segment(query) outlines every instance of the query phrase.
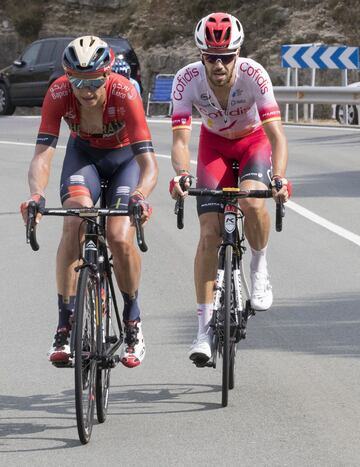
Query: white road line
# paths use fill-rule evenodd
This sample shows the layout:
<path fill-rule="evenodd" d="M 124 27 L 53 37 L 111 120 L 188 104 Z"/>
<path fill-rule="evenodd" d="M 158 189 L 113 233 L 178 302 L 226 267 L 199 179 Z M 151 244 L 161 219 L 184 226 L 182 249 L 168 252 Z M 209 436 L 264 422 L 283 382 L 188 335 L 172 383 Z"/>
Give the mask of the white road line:
<path fill-rule="evenodd" d="M 286 206 L 295 212 L 313 222 L 349 241 L 359 246 L 360 246 L 360 236 L 349 231 L 331 222 L 307 209 L 292 201 L 288 201 Z M 0 141 L 0 144 L 16 145 L 33 147 L 36 145 L 33 143 L 26 143 L 7 141 Z M 171 160 L 171 155 L 157 154 L 157 158 L 158 157 Z M 197 165 L 197 161 L 191 160 L 191 165 Z M 62 149 L 66 149 L 66 146 L 58 145 L 57 147 Z"/>
<path fill-rule="evenodd" d="M 287 201 L 286 206 L 300 215 L 315 223 L 336 234 L 360 246 L 360 236 L 349 231 L 331 222 L 307 209 L 296 203 L 292 201 Z M 162 158 L 171 159 L 170 155 L 157 154 L 157 156 Z M 191 164 L 197 165 L 197 161 L 191 160 Z"/>
<path fill-rule="evenodd" d="M 327 220 L 307 209 L 292 201 L 287 201 L 286 206 L 302 216 L 323 227 L 352 242 L 359 246 L 360 246 L 360 236 L 349 231 Z"/>
<path fill-rule="evenodd" d="M 330 129 L 338 131 L 345 131 L 358 132 L 360 131 L 360 127 L 358 126 L 346 127 L 334 125 L 326 125 L 316 124 L 312 125 L 308 124 L 304 125 L 290 123 L 286 123 L 282 122 L 284 127 L 289 129 L 293 128 L 300 129 L 323 130 L 328 130 Z M 147 123 L 166 123 L 171 124 L 171 118 L 161 119 L 151 118 L 147 118 Z M 192 119 L 192 124 L 199 125 L 202 123 L 201 119 Z"/>
<path fill-rule="evenodd" d="M 307 124 L 302 125 L 294 123 L 287 123 L 283 122 L 284 127 L 289 128 L 305 129 L 320 130 L 324 130 L 331 129 L 339 131 L 343 131 L 347 132 L 348 131 L 355 132 L 360 131 L 359 126 L 346 127 L 342 126 L 337 126 L 335 122 L 334 125 L 329 125 L 313 124 L 315 125 Z M 148 123 L 159 123 L 163 124 L 164 123 L 171 124 L 171 118 L 160 118 L 148 117 L 147 120 Z M 34 115 L 30 116 L 5 116 L 1 118 L 15 118 L 36 119 L 40 119 L 42 115 Z M 192 118 L 192 125 L 201 125 L 202 121 L 198 118 Z"/>

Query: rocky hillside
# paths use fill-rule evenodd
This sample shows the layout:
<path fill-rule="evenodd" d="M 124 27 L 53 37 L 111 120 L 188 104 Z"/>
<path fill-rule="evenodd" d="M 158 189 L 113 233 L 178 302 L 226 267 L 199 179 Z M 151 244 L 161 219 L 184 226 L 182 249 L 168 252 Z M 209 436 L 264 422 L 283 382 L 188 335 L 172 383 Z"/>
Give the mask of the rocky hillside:
<path fill-rule="evenodd" d="M 198 19 L 214 10 L 214 2 L 207 0 L 190 0 L 178 3 L 171 0 L 57 0 L 2 0 L 0 7 L 0 69 L 10 64 L 25 45 L 37 38 L 51 35 L 92 33 L 99 34 L 123 35 L 129 38 L 140 58 L 144 86 L 147 91 L 154 75 L 159 72 L 172 73 L 189 61 L 197 59 L 197 54 L 193 41 L 193 30 Z M 250 56 L 264 65 L 270 73 L 274 84 L 284 84 L 285 72 L 280 66 L 280 48 L 281 44 L 319 42 L 330 45 L 341 44 L 358 46 L 360 42 L 359 26 L 360 22 L 359 0 L 273 0 L 254 0 L 250 2 L 243 0 L 217 0 L 216 11 L 226 11 L 237 16 L 242 23 L 245 31 L 245 39 L 242 54 Z M 336 71 L 325 71 L 318 74 L 319 82 L 340 84 L 340 73 Z M 350 72 L 349 81 L 360 80 L 359 72 Z M 309 77 L 304 70 L 301 84 L 309 84 Z"/>

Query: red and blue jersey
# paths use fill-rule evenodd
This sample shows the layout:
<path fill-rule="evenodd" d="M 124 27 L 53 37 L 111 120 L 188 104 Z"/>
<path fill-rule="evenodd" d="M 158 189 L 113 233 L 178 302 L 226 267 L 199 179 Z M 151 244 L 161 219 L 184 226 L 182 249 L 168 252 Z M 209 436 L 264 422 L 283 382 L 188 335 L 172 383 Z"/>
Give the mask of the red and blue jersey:
<path fill-rule="evenodd" d="M 41 121 L 37 140 L 37 144 L 42 144 L 55 147 L 59 136 L 61 120 L 63 117 L 70 129 L 72 137 L 78 137 L 89 142 L 90 146 L 97 148 L 119 148 L 131 145 L 135 155 L 145 152 L 153 152 L 150 132 L 147 125 L 142 101 L 134 86 L 124 77 L 115 73 L 111 73 L 106 82 L 106 97 L 103 109 L 102 133 L 98 134 L 88 134 L 81 127 L 81 105 L 73 93 L 71 84 L 66 76 L 61 76 L 49 87 L 43 103 Z"/>

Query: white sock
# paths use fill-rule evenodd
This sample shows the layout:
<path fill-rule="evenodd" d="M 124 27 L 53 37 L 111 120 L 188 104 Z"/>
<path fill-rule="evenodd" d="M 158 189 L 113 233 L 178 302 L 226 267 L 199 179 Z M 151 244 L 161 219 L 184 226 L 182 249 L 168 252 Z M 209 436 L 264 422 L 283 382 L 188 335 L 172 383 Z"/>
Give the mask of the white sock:
<path fill-rule="evenodd" d="M 251 247 L 252 255 L 252 256 L 250 264 L 250 269 L 251 273 L 258 272 L 263 273 L 267 273 L 267 262 L 266 255 L 267 247 L 266 245 L 263 249 L 259 250 L 255 250 Z"/>
<path fill-rule="evenodd" d="M 213 311 L 213 303 L 209 303 L 211 304 L 197 304 L 198 324 L 198 336 L 201 334 L 206 333 L 209 327 Z"/>

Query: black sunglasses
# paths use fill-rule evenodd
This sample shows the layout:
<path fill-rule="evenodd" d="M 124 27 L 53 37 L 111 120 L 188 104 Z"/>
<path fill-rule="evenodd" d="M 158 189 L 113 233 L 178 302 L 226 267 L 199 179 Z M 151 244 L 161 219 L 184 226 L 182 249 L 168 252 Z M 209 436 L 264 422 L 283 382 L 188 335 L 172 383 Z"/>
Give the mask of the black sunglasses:
<path fill-rule="evenodd" d="M 211 54 L 203 53 L 202 55 L 207 62 L 213 64 L 220 60 L 224 65 L 228 65 L 229 64 L 234 60 L 237 55 L 238 54 Z"/>

